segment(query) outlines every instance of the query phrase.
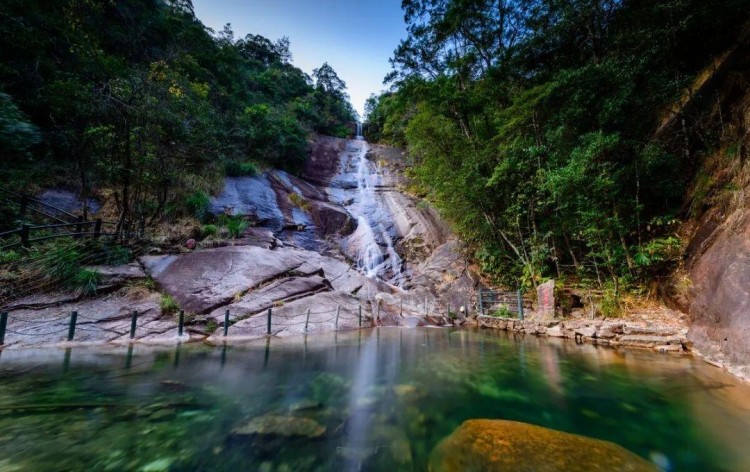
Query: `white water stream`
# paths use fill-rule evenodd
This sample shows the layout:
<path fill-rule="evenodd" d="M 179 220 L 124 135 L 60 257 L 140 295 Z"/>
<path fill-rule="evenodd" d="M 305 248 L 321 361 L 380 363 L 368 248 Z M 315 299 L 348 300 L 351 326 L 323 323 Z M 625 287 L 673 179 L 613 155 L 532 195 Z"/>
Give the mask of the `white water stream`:
<path fill-rule="evenodd" d="M 377 192 L 377 188 L 381 183 L 382 178 L 376 165 L 367 159 L 368 146 L 361 134 L 363 125 L 357 124 L 357 142 L 360 146 L 356 164 L 356 181 L 357 185 L 355 203 L 348 210 L 358 219 L 358 227 L 355 233 L 355 237 L 359 243 L 357 262 L 359 268 L 370 278 L 383 278 L 387 274 L 394 278 L 402 272 L 403 261 L 396 251 L 392 238 L 388 231 L 387 225 L 392 219 L 389 209 Z"/>

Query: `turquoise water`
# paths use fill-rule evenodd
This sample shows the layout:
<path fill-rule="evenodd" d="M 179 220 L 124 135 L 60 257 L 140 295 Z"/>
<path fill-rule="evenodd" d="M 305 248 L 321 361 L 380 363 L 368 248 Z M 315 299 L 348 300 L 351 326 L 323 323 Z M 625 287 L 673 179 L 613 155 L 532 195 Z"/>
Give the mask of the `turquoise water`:
<path fill-rule="evenodd" d="M 693 358 L 576 345 L 569 342 L 514 336 L 492 331 L 382 328 L 366 331 L 283 339 L 220 347 L 193 345 L 171 347 L 97 348 L 9 350 L 0 354 L 0 471 L 123 470 L 261 470 L 265 471 L 346 470 L 426 470 L 431 449 L 465 420 L 475 418 L 511 419 L 614 442 L 669 470 L 721 471 L 750 469 L 750 387 Z M 258 433 L 258 423 L 278 434 L 240 434 L 243 427 Z"/>

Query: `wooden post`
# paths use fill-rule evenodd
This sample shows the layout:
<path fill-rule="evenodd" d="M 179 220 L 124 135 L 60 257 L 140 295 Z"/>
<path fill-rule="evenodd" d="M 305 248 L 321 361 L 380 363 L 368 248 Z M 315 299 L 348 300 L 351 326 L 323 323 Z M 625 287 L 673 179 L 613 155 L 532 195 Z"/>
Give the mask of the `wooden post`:
<path fill-rule="evenodd" d="M 68 339 L 67 339 L 69 342 L 73 340 L 75 332 L 78 313 L 77 311 L 72 311 L 71 316 L 69 324 Z"/>
<path fill-rule="evenodd" d="M 307 314 L 305 324 L 304 332 L 307 334 L 308 332 L 308 328 L 311 311 L 309 307 L 307 310 Z"/>
<path fill-rule="evenodd" d="M 361 304 L 358 308 L 359 320 L 359 326 L 361 329 L 362 325 L 362 309 Z"/>
<path fill-rule="evenodd" d="M 337 307 L 335 323 L 335 331 L 338 331 L 338 325 L 340 313 L 340 305 L 337 306 Z"/>
<path fill-rule="evenodd" d="M 93 238 L 97 239 L 101 236 L 102 222 L 102 218 L 101 220 L 100 218 L 95 221 Z"/>
<path fill-rule="evenodd" d="M 272 308 L 269 308 L 267 314 L 267 335 L 271 335 L 272 323 Z"/>
<path fill-rule="evenodd" d="M 400 301 L 400 317 L 403 317 L 403 298 L 401 298 Z"/>
<path fill-rule="evenodd" d="M 77 217 L 76 222 L 77 220 L 77 224 L 75 227 L 75 233 L 76 233 L 74 237 L 76 239 L 80 238 L 83 230 L 82 225 L 83 221 L 83 217 Z"/>
<path fill-rule="evenodd" d="M 4 345 L 4 342 L 7 324 L 8 317 L 8 313 L 7 312 L 3 312 L 1 313 L 0 314 L 0 345 Z"/>
<path fill-rule="evenodd" d="M 228 336 L 229 323 L 230 315 L 230 311 L 226 309 L 224 320 L 224 330 L 223 334 L 225 338 Z"/>
<path fill-rule="evenodd" d="M 21 243 L 23 247 L 28 248 L 30 245 L 30 230 L 29 225 L 25 224 L 21 226 L 21 231 L 20 235 L 21 239 Z"/>
<path fill-rule="evenodd" d="M 130 338 L 131 340 L 134 339 L 136 330 L 136 326 L 138 317 L 138 311 L 134 311 L 133 310 L 131 319 Z"/>
<path fill-rule="evenodd" d="M 20 209 L 20 219 L 23 219 L 25 216 L 29 201 L 29 196 L 27 195 L 23 195 L 21 196 Z"/>
<path fill-rule="evenodd" d="M 184 320 L 185 314 L 184 310 L 180 310 L 179 314 L 178 323 L 178 336 L 181 337 L 183 336 L 184 326 Z"/>

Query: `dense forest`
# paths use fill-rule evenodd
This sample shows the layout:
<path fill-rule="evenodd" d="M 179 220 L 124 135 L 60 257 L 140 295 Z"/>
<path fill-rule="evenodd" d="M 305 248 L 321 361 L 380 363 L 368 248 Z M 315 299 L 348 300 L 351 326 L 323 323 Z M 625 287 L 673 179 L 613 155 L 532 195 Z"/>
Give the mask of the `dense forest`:
<path fill-rule="evenodd" d="M 529 287 L 550 276 L 598 284 L 615 297 L 627 286 L 634 287 L 663 273 L 681 255 L 681 242 L 675 233 L 677 220 L 686 215 L 685 190 L 700 164 L 701 151 L 715 146 L 720 135 L 680 109 L 672 107 L 703 68 L 735 43 L 746 19 L 750 1 L 647 0 L 403 0 L 408 35 L 392 56 L 393 72 L 385 79 L 391 90 L 368 99 L 366 133 L 369 140 L 408 146 L 414 165 L 411 170 L 421 193 L 431 199 L 473 248 L 485 272 L 514 286 L 520 278 Z M 658 124 L 676 118 L 676 131 L 658 136 Z"/>
<path fill-rule="evenodd" d="M 30 193 L 44 185 L 64 185 L 87 196 L 94 192 L 107 192 L 123 224 L 150 223 L 186 214 L 200 216 L 208 205 L 210 192 L 218 189 L 223 175 L 248 175 L 268 166 L 295 170 L 305 161 L 310 133 L 346 136 L 349 132 L 345 124 L 356 119 L 343 82 L 327 63 L 308 75 L 292 65 L 288 39 L 274 41 L 255 34 L 237 40 L 228 24 L 221 33 L 208 29 L 196 17 L 190 0 L 68 0 L 51 2 L 40 0 L 4 0 L 0 5 L 0 169 L 3 186 Z"/>

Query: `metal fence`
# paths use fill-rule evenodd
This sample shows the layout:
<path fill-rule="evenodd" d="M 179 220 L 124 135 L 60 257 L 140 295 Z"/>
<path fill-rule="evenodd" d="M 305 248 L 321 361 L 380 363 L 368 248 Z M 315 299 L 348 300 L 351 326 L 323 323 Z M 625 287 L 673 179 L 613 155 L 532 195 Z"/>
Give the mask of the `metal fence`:
<path fill-rule="evenodd" d="M 482 315 L 494 314 L 498 314 L 502 316 L 514 316 L 522 320 L 524 319 L 524 311 L 525 307 L 530 307 L 531 302 L 523 298 L 523 293 L 520 289 L 514 292 L 510 291 L 501 291 L 485 289 L 480 289 L 478 294 L 479 310 Z"/>
<path fill-rule="evenodd" d="M 118 321 L 111 319 L 99 319 L 81 314 L 77 310 L 69 313 L 61 313 L 51 317 L 29 318 L 8 312 L 0 312 L 0 346 L 5 345 L 6 337 L 15 335 L 23 337 L 34 336 L 60 336 L 59 341 L 74 341 L 77 332 L 108 332 L 121 336 L 128 335 L 131 340 L 135 339 L 138 330 L 159 319 L 140 319 L 138 311 L 132 311 L 130 318 L 130 328 L 128 332 L 110 327 L 102 326 L 102 323 L 110 323 Z M 338 331 L 342 321 L 356 321 L 356 329 L 375 326 L 375 319 L 371 313 L 367 313 L 360 305 L 345 311 L 340 304 L 335 310 L 314 312 L 309 308 L 301 314 L 273 315 L 273 308 L 269 308 L 264 314 L 258 314 L 241 320 L 253 320 L 242 328 L 253 330 L 262 330 L 266 336 L 275 336 L 285 329 L 304 325 L 302 335 L 311 332 L 311 326 L 331 324 L 334 331 Z M 186 326 L 186 313 L 182 309 L 178 314 L 176 336 L 183 337 Z M 228 338 L 231 325 L 231 314 L 228 309 L 224 314 L 223 336 Z M 44 327 L 63 320 L 67 321 L 64 326 L 51 332 Z M 9 327 L 9 321 L 29 325 L 22 329 Z M 323 319 L 319 319 L 319 315 L 331 315 Z M 311 315 L 317 315 L 316 319 L 311 320 Z"/>

